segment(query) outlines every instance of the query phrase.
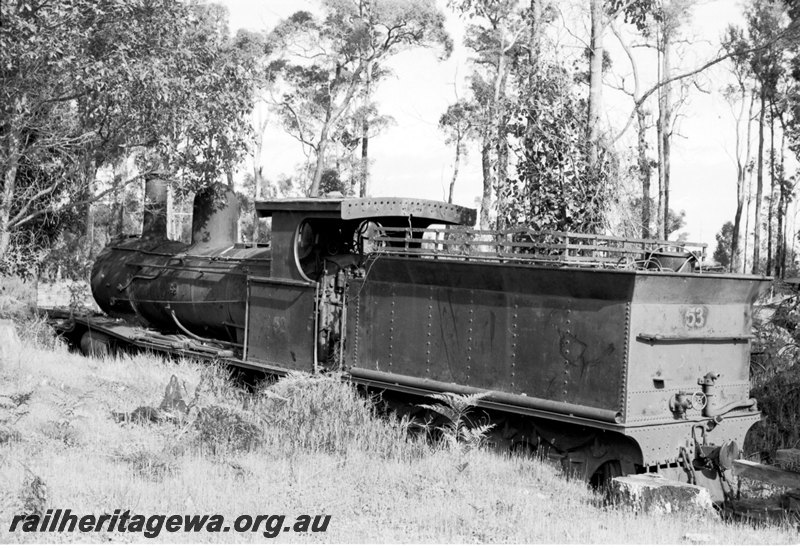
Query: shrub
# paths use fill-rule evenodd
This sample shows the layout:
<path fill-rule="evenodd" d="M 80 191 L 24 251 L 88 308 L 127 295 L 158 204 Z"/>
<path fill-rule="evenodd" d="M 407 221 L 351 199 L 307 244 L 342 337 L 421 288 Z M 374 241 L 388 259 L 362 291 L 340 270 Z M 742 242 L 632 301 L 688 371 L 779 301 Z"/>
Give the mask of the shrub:
<path fill-rule="evenodd" d="M 292 453 L 299 450 L 346 454 L 350 449 L 397 458 L 411 457 L 419 454 L 420 444 L 408 438 L 409 420 L 392 416 L 385 418 L 379 417 L 373 400 L 362 397 L 354 386 L 330 377 L 314 377 L 298 374 L 291 374 L 271 386 L 260 389 L 258 408 L 267 421 L 266 433 L 272 446 Z"/>
<path fill-rule="evenodd" d="M 747 454 L 760 453 L 768 459 L 772 457 L 776 449 L 800 446 L 800 294 L 781 294 L 777 287 L 778 295 L 772 302 L 761 306 L 757 311 L 755 324 L 756 342 L 751 360 L 752 395 L 758 400 L 765 419 L 748 432 L 744 449 Z"/>
<path fill-rule="evenodd" d="M 214 454 L 226 451 L 250 451 L 260 446 L 263 441 L 262 429 L 257 422 L 245 416 L 239 412 L 227 406 L 211 405 L 200 409 L 194 421 L 194 426 L 197 430 L 196 437 L 196 443 L 202 449 Z"/>
<path fill-rule="evenodd" d="M 177 471 L 177 464 L 170 454 L 168 455 L 163 452 L 155 452 L 143 449 L 122 456 L 121 460 L 127 463 L 137 476 L 149 481 L 160 482 Z"/>
<path fill-rule="evenodd" d="M 764 420 L 749 431 L 745 444 L 745 452 L 750 454 L 755 453 L 768 453 L 771 458 L 776 449 L 796 447 L 800 446 L 800 370 L 796 367 L 777 373 L 772 377 L 754 386 L 751 394 L 758 400 L 760 408 L 765 416 Z"/>
<path fill-rule="evenodd" d="M 33 282 L 28 282 L 17 276 L 4 276 L 0 275 L 0 318 L 18 321 L 28 319 L 35 316 L 36 312 L 36 288 Z"/>

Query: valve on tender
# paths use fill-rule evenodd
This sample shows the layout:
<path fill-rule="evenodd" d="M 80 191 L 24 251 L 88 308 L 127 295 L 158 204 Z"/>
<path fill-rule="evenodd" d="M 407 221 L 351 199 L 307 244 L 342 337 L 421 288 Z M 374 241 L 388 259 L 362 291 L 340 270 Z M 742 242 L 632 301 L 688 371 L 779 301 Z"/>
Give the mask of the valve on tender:
<path fill-rule="evenodd" d="M 703 416 L 710 417 L 714 417 L 716 409 L 715 402 L 713 399 L 715 396 L 715 381 L 722 375 L 719 373 L 708 372 L 705 376 L 698 379 L 697 383 L 701 386 L 706 402 L 706 404 L 703 409 Z"/>
<path fill-rule="evenodd" d="M 703 410 L 707 404 L 707 397 L 703 392 L 697 391 L 693 392 L 689 391 L 680 391 L 673 395 L 669 401 L 669 407 L 671 412 L 678 418 L 685 419 L 687 410 L 692 409 Z"/>

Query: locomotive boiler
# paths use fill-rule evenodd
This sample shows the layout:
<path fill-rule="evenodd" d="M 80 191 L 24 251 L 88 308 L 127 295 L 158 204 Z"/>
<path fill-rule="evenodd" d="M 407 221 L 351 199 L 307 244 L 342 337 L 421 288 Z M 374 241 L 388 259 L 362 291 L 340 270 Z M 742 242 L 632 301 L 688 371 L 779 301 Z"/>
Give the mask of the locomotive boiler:
<path fill-rule="evenodd" d="M 115 346 L 132 346 L 223 360 L 238 366 L 279 374 L 291 371 L 333 371 L 358 384 L 416 397 L 439 393 L 484 394 L 479 405 L 493 413 L 497 435 L 510 445 L 533 447 L 576 474 L 595 480 L 647 470 L 704 484 L 718 494 L 731 460 L 737 458 L 747 430 L 761 417 L 755 400 L 750 397 L 749 362 L 753 302 L 770 281 L 764 277 L 703 272 L 701 245 L 559 232 L 537 233 L 524 228 L 501 231 L 475 230 L 475 210 L 441 202 L 403 198 L 327 198 L 274 200 L 255 203 L 258 215 L 272 220 L 269 246 L 245 246 L 234 241 L 238 206 L 232 191 L 216 190 L 199 194 L 195 200 L 192 243 L 185 244 L 165 239 L 165 186 L 151 180 L 143 235 L 114 242 L 99 257 L 92 275 L 92 291 L 105 316 L 75 318 L 70 335 L 86 352 L 105 351 Z"/>

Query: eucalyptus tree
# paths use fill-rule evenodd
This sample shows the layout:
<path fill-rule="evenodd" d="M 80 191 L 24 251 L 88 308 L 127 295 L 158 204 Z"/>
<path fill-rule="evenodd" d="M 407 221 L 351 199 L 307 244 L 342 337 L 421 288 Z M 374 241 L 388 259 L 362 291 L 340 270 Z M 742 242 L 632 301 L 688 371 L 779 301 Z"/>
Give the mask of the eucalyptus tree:
<path fill-rule="evenodd" d="M 601 138 L 600 117 L 600 112 L 602 108 L 602 94 L 605 52 L 603 42 L 605 33 L 610 24 L 620 18 L 633 24 L 640 29 L 645 27 L 648 16 L 654 15 L 658 17 L 659 0 L 589 0 L 590 32 L 588 48 L 589 68 L 589 92 L 587 104 L 587 131 L 589 162 L 591 166 L 596 165 Z"/>
<path fill-rule="evenodd" d="M 548 36 L 547 27 L 559 16 L 556 4 L 545 0 L 522 2 L 510 0 L 462 0 L 449 3 L 468 20 L 464 43 L 472 52 L 471 101 L 475 106 L 476 136 L 480 141 L 483 172 L 483 187 L 480 222 L 482 228 L 490 228 L 490 210 L 496 210 L 498 227 L 522 223 L 538 229 L 566 229 L 597 230 L 603 209 L 601 204 L 607 196 L 607 183 L 612 154 L 604 144 L 587 139 L 591 129 L 586 113 L 587 102 L 580 97 L 579 71 L 563 62 L 564 52 Z M 498 197 L 492 209 L 492 192 Z"/>
<path fill-rule="evenodd" d="M 758 83 L 759 91 L 759 107 L 757 158 L 756 164 L 757 174 L 757 182 L 754 219 L 753 274 L 761 273 L 761 222 L 764 179 L 764 158 L 765 120 L 769 101 L 774 97 L 778 78 L 782 70 L 781 59 L 783 52 L 782 46 L 776 38 L 780 35 L 785 27 L 781 20 L 785 17 L 785 6 L 781 0 L 755 0 L 748 8 L 746 14 L 748 29 L 748 40 L 758 48 L 753 50 L 750 56 L 751 69 Z M 771 219 L 769 219 L 769 231 L 771 234 Z M 767 270 L 770 271 L 771 265 L 767 264 Z M 771 250 L 771 241 L 767 245 Z"/>
<path fill-rule="evenodd" d="M 153 171 L 182 180 L 188 188 L 213 182 L 232 168 L 246 150 L 248 135 L 247 118 L 252 107 L 252 62 L 228 39 L 224 13 L 217 8 L 162 0 L 68 0 L 61 2 L 20 0 L 1 3 L 3 24 L 0 30 L 0 68 L 3 117 L 0 133 L 0 164 L 4 180 L 0 202 L 0 256 L 7 250 L 11 234 L 44 219 L 51 223 L 55 217 L 95 202 L 120 187 Z M 94 185 L 98 169 L 133 155 L 138 159 L 139 174 L 130 180 L 121 180 L 100 189 Z"/>
<path fill-rule="evenodd" d="M 449 106 L 446 111 L 439 119 L 439 128 L 446 133 L 446 143 L 453 145 L 455 151 L 453 173 L 449 187 L 448 202 L 453 204 L 453 196 L 461 159 L 466 153 L 466 143 L 473 138 L 479 123 L 477 118 L 479 107 L 473 103 L 465 100 L 461 100 Z"/>
<path fill-rule="evenodd" d="M 489 228 L 494 189 L 505 184 L 509 168 L 508 107 L 516 101 L 508 96 L 512 71 L 526 51 L 531 51 L 538 46 L 531 41 L 535 37 L 540 37 L 541 33 L 532 34 L 530 22 L 524 4 L 516 0 L 451 0 L 448 5 L 467 21 L 465 44 L 472 52 L 473 71 L 470 78 L 473 97 L 483 115 L 478 119 L 484 126 L 477 130 L 481 140 L 483 183 L 480 218 L 480 226 L 484 229 Z M 540 12 L 542 0 L 531 0 L 529 8 L 531 13 Z"/>
<path fill-rule="evenodd" d="M 327 160 L 326 155 L 331 140 L 341 134 L 346 116 L 353 108 L 358 95 L 365 92 L 370 95 L 381 72 L 381 65 L 398 52 L 412 47 L 439 46 L 443 56 L 448 56 L 453 46 L 444 27 L 444 14 L 438 9 L 434 0 L 323 0 L 321 17 L 305 11 L 296 12 L 277 26 L 271 34 L 277 57 L 269 67 L 279 83 L 273 102 L 279 113 L 285 129 L 314 155 L 314 167 L 308 194 L 312 196 L 318 195 Z M 368 118 L 364 117 L 361 125 L 369 126 Z M 361 137 L 368 140 L 368 127 Z"/>
<path fill-rule="evenodd" d="M 731 103 L 735 120 L 735 155 L 737 171 L 736 184 L 736 208 L 730 236 L 730 261 L 727 263 L 731 272 L 741 272 L 743 268 L 743 254 L 740 242 L 742 230 L 742 218 L 745 208 L 746 189 L 745 181 L 750 163 L 751 149 L 751 133 L 755 93 L 752 71 L 747 54 L 741 53 L 749 49 L 749 45 L 743 30 L 734 26 L 729 26 L 725 32 L 722 44 L 725 50 L 734 54 L 730 59 L 731 72 L 736 83 L 728 85 L 723 91 L 724 96 Z M 744 135 L 741 125 L 745 124 Z M 745 109 L 749 102 L 749 108 Z"/>

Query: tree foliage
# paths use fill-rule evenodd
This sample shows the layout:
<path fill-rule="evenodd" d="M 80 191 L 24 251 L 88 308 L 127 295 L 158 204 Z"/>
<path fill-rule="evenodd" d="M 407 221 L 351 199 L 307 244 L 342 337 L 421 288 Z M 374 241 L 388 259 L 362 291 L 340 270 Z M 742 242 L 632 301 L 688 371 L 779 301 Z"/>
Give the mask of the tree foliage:
<path fill-rule="evenodd" d="M 540 230 L 596 232 L 602 226 L 604 203 L 609 195 L 608 179 L 614 167 L 613 155 L 601 147 L 597 165 L 590 165 L 587 152 L 585 102 L 574 92 L 574 76 L 559 66 L 551 66 L 539 74 L 532 89 L 525 89 L 524 99 L 511 110 L 512 149 L 515 160 L 515 175 L 498 188 L 498 224 L 502 226 L 524 225 Z"/>
<path fill-rule="evenodd" d="M 0 144 L 3 188 L 0 204 L 0 253 L 6 250 L 12 232 L 28 228 L 40 217 L 53 217 L 94 202 L 114 190 L 113 185 L 96 189 L 97 171 L 134 156 L 138 160 L 139 176 L 156 169 L 177 178 L 187 187 L 193 188 L 214 182 L 236 165 L 248 145 L 248 117 L 252 108 L 253 65 L 246 41 L 229 40 L 225 12 L 218 7 L 164 0 L 68 0 L 57 2 L 19 0 L 2 3 L 2 28 L 0 32 L 0 67 L 3 116 Z"/>
<path fill-rule="evenodd" d="M 323 0 L 324 14 L 320 17 L 305 11 L 296 12 L 277 26 L 271 35 L 278 57 L 270 64 L 270 72 L 279 89 L 273 102 L 278 109 L 283 125 L 314 157 L 314 170 L 308 192 L 312 197 L 319 194 L 323 174 L 328 163 L 328 147 L 331 142 L 346 142 L 357 137 L 348 131 L 346 118 L 367 81 L 375 81 L 385 73 L 381 63 L 406 48 L 424 46 L 440 46 L 444 57 L 450 54 L 452 43 L 444 28 L 444 16 L 432 0 Z"/>
<path fill-rule="evenodd" d="M 733 232 L 734 226 L 732 222 L 728 221 L 723 225 L 721 229 L 716 235 L 717 245 L 713 254 L 713 259 L 721 266 L 726 269 L 730 266 L 731 258 L 731 249 Z"/>
<path fill-rule="evenodd" d="M 586 98 L 580 91 L 583 59 L 579 58 L 571 65 L 564 61 L 558 46 L 548 41 L 543 29 L 559 12 L 548 2 L 535 1 L 522 6 L 517 2 L 498 0 L 461 0 L 450 4 L 469 21 L 464 42 L 473 53 L 473 67 L 470 91 L 474 125 L 473 138 L 480 141 L 483 170 L 483 197 L 481 205 L 481 228 L 489 228 L 492 208 L 497 227 L 524 224 L 539 230 L 598 230 L 602 220 L 603 204 L 608 195 L 608 177 L 615 164 L 614 155 L 602 144 L 588 142 L 589 124 Z"/>
<path fill-rule="evenodd" d="M 467 152 L 466 142 L 474 138 L 479 122 L 479 108 L 475 104 L 465 100 L 460 100 L 449 106 L 439 119 L 439 129 L 445 132 L 445 143 L 454 147 L 455 152 L 453 173 L 448 191 L 448 202 L 453 204 L 453 196 L 461 159 Z"/>

